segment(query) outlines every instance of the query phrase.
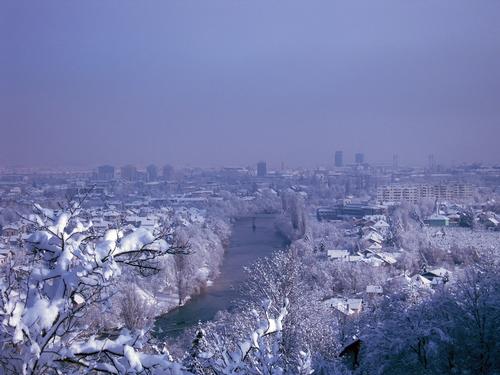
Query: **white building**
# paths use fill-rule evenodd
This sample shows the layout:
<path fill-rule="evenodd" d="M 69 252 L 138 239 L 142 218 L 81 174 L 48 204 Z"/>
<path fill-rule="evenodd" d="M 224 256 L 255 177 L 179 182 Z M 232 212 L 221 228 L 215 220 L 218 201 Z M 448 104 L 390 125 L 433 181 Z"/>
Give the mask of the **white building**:
<path fill-rule="evenodd" d="M 392 184 L 377 188 L 377 202 L 398 202 L 407 201 L 412 203 L 416 203 L 422 199 L 436 199 L 450 201 L 466 201 L 472 199 L 473 190 L 472 185 L 460 183 L 452 183 L 448 184 L 408 184 L 404 185 L 398 184 Z"/>

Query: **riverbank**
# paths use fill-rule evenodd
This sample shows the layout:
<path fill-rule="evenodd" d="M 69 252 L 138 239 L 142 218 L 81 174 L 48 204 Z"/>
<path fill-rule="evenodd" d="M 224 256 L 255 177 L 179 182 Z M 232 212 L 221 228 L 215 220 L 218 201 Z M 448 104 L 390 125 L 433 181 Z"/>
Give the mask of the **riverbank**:
<path fill-rule="evenodd" d="M 219 276 L 213 281 L 213 285 L 208 286 L 181 306 L 179 306 L 158 318 L 156 322 L 155 332 L 158 337 L 174 337 L 180 334 L 186 329 L 195 325 L 200 321 L 208 321 L 213 319 L 218 311 L 231 310 L 234 301 L 240 297 L 240 287 L 246 278 L 244 268 L 254 263 L 257 259 L 269 255 L 274 251 L 285 247 L 287 242 L 275 229 L 275 221 L 276 215 L 264 214 L 253 217 L 238 218 L 233 224 L 228 248 L 225 253 Z"/>
<path fill-rule="evenodd" d="M 206 292 L 206 289 L 212 287 L 215 281 L 220 275 L 223 259 L 216 269 L 211 270 L 206 267 L 202 267 L 200 274 L 207 276 L 196 289 L 195 292 L 183 298 L 182 304 L 179 304 L 179 295 L 175 290 L 168 293 L 162 292 L 156 292 L 154 295 L 143 289 L 139 291 L 143 298 L 155 306 L 155 315 L 157 318 L 181 307 L 190 301 L 193 297 Z M 249 214 L 231 217 L 229 221 L 231 224 L 228 232 L 227 230 L 224 236 L 219 238 L 224 249 L 223 256 L 225 257 L 230 246 L 231 238 L 233 227 L 239 220 L 241 222 L 251 220 L 252 222 L 252 231 L 254 226 L 255 220 L 262 219 L 273 219 L 273 224 L 274 226 L 278 215 L 274 213 L 260 213 L 258 214 Z"/>

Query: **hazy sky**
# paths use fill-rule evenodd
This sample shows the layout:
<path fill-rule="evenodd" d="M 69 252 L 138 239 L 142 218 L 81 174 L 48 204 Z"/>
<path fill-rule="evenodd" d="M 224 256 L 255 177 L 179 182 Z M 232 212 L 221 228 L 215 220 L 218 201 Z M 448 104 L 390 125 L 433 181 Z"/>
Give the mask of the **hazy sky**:
<path fill-rule="evenodd" d="M 143 164 L 151 162 L 201 166 L 250 165 L 263 158 L 275 166 L 282 160 L 295 167 L 331 164 L 335 149 L 342 149 L 348 162 L 358 150 L 364 152 L 368 161 L 392 161 L 392 153 L 399 153 L 400 163 L 425 163 L 428 153 L 435 153 L 437 162 L 468 161 L 500 162 L 500 0 L 344 0 L 247 0 L 111 1 L 107 0 L 41 1 L 1 0 L 0 11 L 0 164 L 58 165 Z"/>

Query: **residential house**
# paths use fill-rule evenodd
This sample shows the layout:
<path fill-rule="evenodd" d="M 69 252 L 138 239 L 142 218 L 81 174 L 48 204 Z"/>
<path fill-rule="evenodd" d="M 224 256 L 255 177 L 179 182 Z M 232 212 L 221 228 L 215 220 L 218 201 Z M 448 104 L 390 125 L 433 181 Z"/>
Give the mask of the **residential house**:
<path fill-rule="evenodd" d="M 9 257 L 10 253 L 10 251 L 2 245 L 0 245 L 0 266 L 6 263 Z"/>
<path fill-rule="evenodd" d="M 383 289 L 382 286 L 376 285 L 368 285 L 366 288 L 366 293 L 368 294 L 372 294 L 376 295 L 377 294 L 381 294 L 383 293 Z"/>
<path fill-rule="evenodd" d="M 438 268 L 431 270 L 422 272 L 421 275 L 422 276 L 429 280 L 430 280 L 432 285 L 444 284 L 448 281 L 451 274 L 451 272 L 443 268 Z"/>
<path fill-rule="evenodd" d="M 325 300 L 324 302 L 326 305 L 340 312 L 345 315 L 352 315 L 361 312 L 363 305 L 363 300 L 359 298 L 353 298 L 335 297 Z"/>
<path fill-rule="evenodd" d="M 16 225 L 10 224 L 12 225 L 7 225 L 2 228 L 2 236 L 9 237 L 13 237 L 18 235 L 20 231 L 20 228 Z"/>
<path fill-rule="evenodd" d="M 327 250 L 327 255 L 330 260 L 346 260 L 348 257 L 349 256 L 349 252 L 346 250 L 337 250 L 331 249 L 333 250 Z"/>
<path fill-rule="evenodd" d="M 446 216 L 439 214 L 436 213 L 431 215 L 424 220 L 424 223 L 430 226 L 434 227 L 449 226 L 449 218 Z"/>

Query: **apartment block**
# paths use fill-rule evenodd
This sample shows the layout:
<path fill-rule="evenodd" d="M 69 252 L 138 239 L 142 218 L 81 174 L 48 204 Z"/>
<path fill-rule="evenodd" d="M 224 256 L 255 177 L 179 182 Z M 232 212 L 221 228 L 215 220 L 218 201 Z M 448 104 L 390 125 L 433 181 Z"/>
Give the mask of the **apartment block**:
<path fill-rule="evenodd" d="M 423 199 L 434 199 L 450 201 L 466 201 L 472 199 L 473 191 L 472 185 L 460 183 L 443 183 L 439 184 L 408 184 L 404 185 L 396 184 L 392 184 L 377 188 L 377 202 L 399 202 L 406 201 L 412 203 L 416 203 Z"/>

